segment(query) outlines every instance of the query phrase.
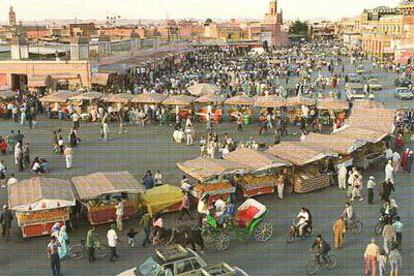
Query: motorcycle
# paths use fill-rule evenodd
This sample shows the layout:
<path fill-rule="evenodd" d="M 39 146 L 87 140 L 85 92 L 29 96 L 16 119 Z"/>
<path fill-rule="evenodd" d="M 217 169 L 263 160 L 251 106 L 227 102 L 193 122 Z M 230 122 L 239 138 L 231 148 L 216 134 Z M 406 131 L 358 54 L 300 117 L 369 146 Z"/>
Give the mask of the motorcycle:
<path fill-rule="evenodd" d="M 392 224 L 394 221 L 394 216 L 386 215 L 381 215 L 381 216 L 378 221 L 375 227 L 375 234 L 380 235 L 382 232 L 384 227 L 390 219 Z"/>
<path fill-rule="evenodd" d="M 292 218 L 292 223 L 288 231 L 287 236 L 287 243 L 291 243 L 296 240 L 298 239 L 302 239 L 310 237 L 312 234 L 312 225 L 308 223 L 304 226 L 303 231 L 303 236 L 300 236 L 299 233 L 299 227 L 298 227 L 296 222 L 296 218 L 294 218 L 293 220 Z"/>

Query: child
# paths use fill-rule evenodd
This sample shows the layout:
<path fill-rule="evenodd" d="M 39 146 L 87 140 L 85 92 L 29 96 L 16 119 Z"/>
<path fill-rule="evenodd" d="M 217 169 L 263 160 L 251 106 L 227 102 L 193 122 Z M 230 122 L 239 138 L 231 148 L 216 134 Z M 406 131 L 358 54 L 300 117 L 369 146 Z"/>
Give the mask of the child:
<path fill-rule="evenodd" d="M 382 249 L 380 252 L 379 256 L 378 257 L 379 271 L 379 275 L 382 276 L 385 274 L 385 266 L 387 262 L 387 257 L 385 255 L 385 250 Z"/>
<path fill-rule="evenodd" d="M 133 228 L 131 228 L 129 232 L 127 234 L 128 243 L 131 247 L 135 247 L 135 236 L 139 233 Z"/>

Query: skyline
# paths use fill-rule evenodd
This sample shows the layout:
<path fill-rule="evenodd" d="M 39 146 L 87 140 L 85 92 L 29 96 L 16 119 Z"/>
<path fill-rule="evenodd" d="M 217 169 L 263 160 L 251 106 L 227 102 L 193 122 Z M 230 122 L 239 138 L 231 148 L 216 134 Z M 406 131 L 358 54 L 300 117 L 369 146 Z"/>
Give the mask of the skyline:
<path fill-rule="evenodd" d="M 39 0 L 37 5 L 33 5 L 33 0 L 5 0 L 0 7 L 0 21 L 4 22 L 8 20 L 8 11 L 10 6 L 14 7 L 18 21 L 39 21 L 47 19 L 72 19 L 76 18 L 81 20 L 90 19 L 103 20 L 107 16 L 120 15 L 122 19 L 164 19 L 168 17 L 172 19 L 192 18 L 202 20 L 207 18 L 224 19 L 239 18 L 262 19 L 268 8 L 268 0 L 163 0 L 90 0 L 86 1 L 82 0 L 60 0 L 58 7 L 55 0 Z M 358 15 L 366 8 L 371 8 L 382 5 L 391 6 L 397 5 L 401 0 L 285 0 L 279 0 L 279 9 L 283 9 L 284 19 L 312 19 L 317 18 L 336 19 Z M 215 8 L 220 5 L 220 9 Z"/>

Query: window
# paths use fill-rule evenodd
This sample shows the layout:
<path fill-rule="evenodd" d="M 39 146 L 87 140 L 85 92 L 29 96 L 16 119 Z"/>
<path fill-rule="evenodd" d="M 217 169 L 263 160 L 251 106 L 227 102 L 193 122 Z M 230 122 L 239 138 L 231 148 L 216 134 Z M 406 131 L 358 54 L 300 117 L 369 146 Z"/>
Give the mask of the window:
<path fill-rule="evenodd" d="M 177 274 L 181 274 L 187 272 L 189 272 L 193 270 L 192 262 L 191 258 L 190 260 L 186 260 L 182 261 L 176 263 L 176 272 Z"/>
<path fill-rule="evenodd" d="M 193 269 L 196 270 L 201 268 L 201 266 L 199 262 L 195 259 L 190 260 L 192 261 Z"/>

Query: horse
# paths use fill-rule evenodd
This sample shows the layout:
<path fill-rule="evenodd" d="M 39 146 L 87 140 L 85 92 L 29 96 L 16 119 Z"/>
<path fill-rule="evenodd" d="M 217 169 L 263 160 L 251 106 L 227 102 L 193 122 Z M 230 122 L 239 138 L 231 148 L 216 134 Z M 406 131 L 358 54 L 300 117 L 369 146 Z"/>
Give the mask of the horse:
<path fill-rule="evenodd" d="M 159 239 L 161 244 L 165 245 L 174 244 L 179 244 L 185 247 L 191 244 L 192 250 L 196 251 L 196 244 L 200 247 L 202 254 L 205 248 L 204 243 L 201 232 L 201 229 L 185 225 L 181 225 L 172 229 L 164 228 L 160 229 Z"/>

